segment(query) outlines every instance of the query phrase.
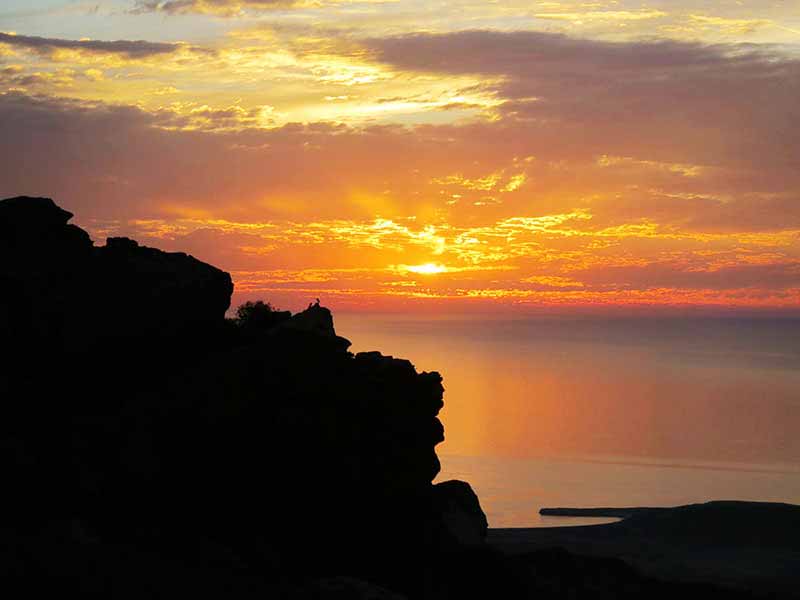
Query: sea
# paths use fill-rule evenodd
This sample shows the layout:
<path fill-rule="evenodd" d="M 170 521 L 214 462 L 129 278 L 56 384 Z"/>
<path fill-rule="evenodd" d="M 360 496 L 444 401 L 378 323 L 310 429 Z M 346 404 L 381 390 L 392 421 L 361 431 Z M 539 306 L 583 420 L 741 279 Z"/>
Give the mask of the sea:
<path fill-rule="evenodd" d="M 674 506 L 714 500 L 738 500 L 800 503 L 800 319 L 712 317 L 503 317 L 488 315 L 416 316 L 336 313 L 336 332 L 352 341 L 354 352 L 373 350 L 411 360 L 419 371 L 440 371 L 445 381 L 445 406 L 440 414 L 447 440 L 436 448 L 443 468 L 436 480 L 462 479 L 474 486 L 492 528 L 584 525 L 602 520 L 539 516 L 540 507 L 595 507 Z"/>

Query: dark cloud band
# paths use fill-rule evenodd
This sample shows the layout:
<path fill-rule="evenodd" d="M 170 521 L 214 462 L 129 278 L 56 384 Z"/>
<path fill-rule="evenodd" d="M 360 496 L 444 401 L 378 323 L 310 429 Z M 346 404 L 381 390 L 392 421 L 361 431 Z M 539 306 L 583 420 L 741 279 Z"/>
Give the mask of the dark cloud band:
<path fill-rule="evenodd" d="M 109 41 L 87 40 L 71 40 L 20 35 L 14 35 L 0 32 L 0 43 L 43 53 L 51 53 L 59 49 L 76 50 L 93 53 L 121 55 L 131 58 L 142 58 L 173 53 L 182 48 L 180 44 L 153 42 L 138 40 L 133 41 L 125 40 Z"/>
<path fill-rule="evenodd" d="M 669 160 L 708 164 L 737 162 L 745 168 L 753 165 L 795 167 L 800 150 L 800 133 L 789 124 L 800 121 L 800 60 L 776 47 L 744 45 L 709 45 L 674 41 L 606 42 L 531 31 L 505 32 L 477 30 L 445 34 L 419 34 L 368 40 L 364 42 L 377 60 L 403 70 L 485 77 L 485 85 L 503 99 L 502 113 L 509 118 L 536 125 L 540 133 L 549 128 L 583 146 L 627 145 L 626 155 L 646 156 L 653 160 Z"/>

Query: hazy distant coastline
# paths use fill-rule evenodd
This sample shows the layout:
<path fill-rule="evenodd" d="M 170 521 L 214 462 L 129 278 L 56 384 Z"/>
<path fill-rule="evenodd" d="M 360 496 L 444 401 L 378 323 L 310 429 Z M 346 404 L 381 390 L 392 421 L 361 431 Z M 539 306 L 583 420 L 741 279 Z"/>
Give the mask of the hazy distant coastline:
<path fill-rule="evenodd" d="M 613 517 L 621 520 L 615 523 L 581 527 L 524 529 L 492 529 L 489 533 L 490 543 L 508 553 L 519 555 L 556 547 L 587 556 L 622 559 L 648 576 L 687 583 L 709 583 L 759 594 L 773 593 L 785 597 L 800 597 L 800 506 L 780 503 L 724 502 L 719 501 L 671 508 L 633 507 L 574 508 L 541 508 L 542 515 L 578 517 Z"/>

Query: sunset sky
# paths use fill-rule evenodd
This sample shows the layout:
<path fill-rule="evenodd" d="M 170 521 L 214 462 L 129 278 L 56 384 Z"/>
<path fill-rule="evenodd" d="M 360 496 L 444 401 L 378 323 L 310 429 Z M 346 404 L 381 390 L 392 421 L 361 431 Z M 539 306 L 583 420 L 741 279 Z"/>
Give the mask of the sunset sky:
<path fill-rule="evenodd" d="M 0 197 L 26 194 L 54 197 L 100 245 L 109 235 L 127 235 L 153 247 L 184 251 L 231 272 L 236 283 L 236 301 L 260 297 L 294 310 L 319 297 L 333 309 L 378 311 L 673 310 L 800 312 L 800 0 L 506 1 L 474 0 L 4 0 L 0 6 Z"/>

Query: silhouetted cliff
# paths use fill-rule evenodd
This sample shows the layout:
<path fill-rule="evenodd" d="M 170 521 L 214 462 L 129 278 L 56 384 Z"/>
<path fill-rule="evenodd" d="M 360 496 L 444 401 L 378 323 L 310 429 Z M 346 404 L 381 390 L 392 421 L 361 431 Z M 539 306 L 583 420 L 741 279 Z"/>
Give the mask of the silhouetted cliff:
<path fill-rule="evenodd" d="M 297 315 L 282 312 L 254 333 L 225 320 L 233 288 L 229 275 L 188 255 L 145 248 L 126 238 L 112 238 L 97 248 L 84 231 L 68 223 L 72 215 L 45 198 L 15 198 L 0 202 L 0 334 L 5 342 L 1 375 L 3 463 L 12 508 L 0 517 L 7 545 L 5 571 L 42 583 L 44 574 L 73 574 L 79 584 L 94 593 L 136 597 L 141 586 L 166 590 L 187 578 L 204 593 L 233 577 L 247 589 L 320 592 L 312 582 L 346 574 L 420 598 L 449 587 L 438 567 L 481 544 L 486 532 L 485 517 L 467 485 L 432 486 L 440 467 L 434 448 L 444 437 L 438 417 L 444 391 L 439 373 L 418 373 L 410 362 L 372 352 L 352 355 L 348 341 L 336 335 L 330 310 L 315 304 Z"/>
<path fill-rule="evenodd" d="M 667 584 L 644 577 L 619 560 L 593 559 L 547 549 L 511 557 L 486 546 L 487 522 L 474 491 L 464 482 L 431 483 L 440 470 L 435 448 L 445 435 L 438 418 L 444 391 L 439 373 L 418 373 L 410 362 L 373 352 L 351 354 L 349 341 L 336 334 L 331 312 L 317 304 L 296 315 L 255 305 L 247 326 L 225 319 L 233 288 L 229 275 L 189 256 L 142 247 L 130 239 L 112 238 L 97 248 L 83 230 L 68 223 L 72 215 L 45 198 L 17 198 L 0 201 L 0 465 L 5 510 L 0 513 L 0 592 L 5 597 L 53 597 L 79 593 L 82 598 L 420 598 L 567 598 L 591 594 L 593 598 L 666 598 L 701 592 L 706 598 L 734 597 L 716 588 Z"/>

